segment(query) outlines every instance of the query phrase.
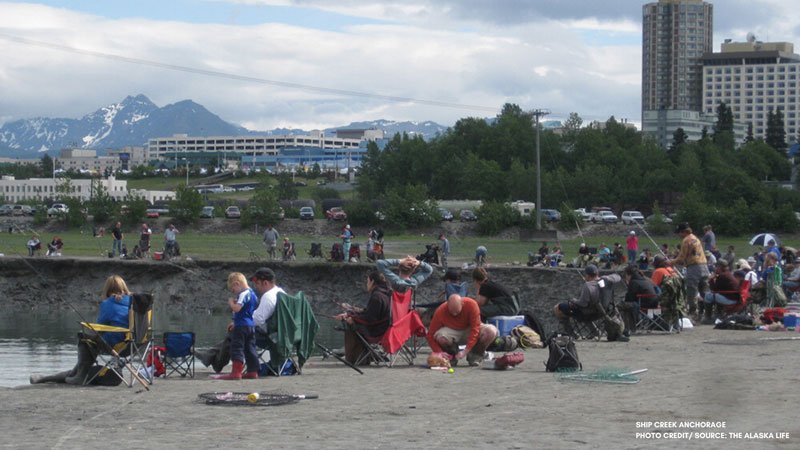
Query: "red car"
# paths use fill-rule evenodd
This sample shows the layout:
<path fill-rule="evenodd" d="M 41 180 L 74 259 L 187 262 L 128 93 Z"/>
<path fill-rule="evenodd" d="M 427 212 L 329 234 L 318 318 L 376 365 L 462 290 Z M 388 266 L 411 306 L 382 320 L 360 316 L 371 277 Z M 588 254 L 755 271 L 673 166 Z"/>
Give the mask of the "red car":
<path fill-rule="evenodd" d="M 343 221 L 347 219 L 347 215 L 344 210 L 340 207 L 334 207 L 325 212 L 327 220 Z"/>
<path fill-rule="evenodd" d="M 156 210 L 152 209 L 148 209 L 147 211 L 146 209 L 146 217 L 149 218 L 159 218 L 159 212 Z"/>

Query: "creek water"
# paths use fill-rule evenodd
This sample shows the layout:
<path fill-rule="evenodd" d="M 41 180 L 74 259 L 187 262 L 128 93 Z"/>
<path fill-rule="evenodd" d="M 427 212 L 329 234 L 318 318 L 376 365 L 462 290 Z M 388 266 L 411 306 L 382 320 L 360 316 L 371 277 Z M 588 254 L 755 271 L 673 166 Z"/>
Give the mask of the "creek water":
<path fill-rule="evenodd" d="M 77 358 L 77 333 L 80 329 L 79 322 L 85 319 L 92 321 L 96 318 L 96 310 L 87 309 L 79 314 L 70 309 L 58 308 L 38 308 L 25 310 L 12 308 L 0 311 L 0 387 L 10 387 L 28 384 L 31 373 L 48 374 L 70 369 L 75 365 Z M 154 342 L 159 345 L 164 331 L 193 331 L 196 335 L 196 348 L 208 347 L 220 341 L 224 336 L 226 327 L 230 320 L 230 315 L 222 312 L 178 311 L 157 307 L 154 313 Z M 317 336 L 317 341 L 329 348 L 342 347 L 343 333 L 335 330 L 333 320 L 318 316 L 320 331 Z M 204 367 L 198 362 L 199 367 Z"/>

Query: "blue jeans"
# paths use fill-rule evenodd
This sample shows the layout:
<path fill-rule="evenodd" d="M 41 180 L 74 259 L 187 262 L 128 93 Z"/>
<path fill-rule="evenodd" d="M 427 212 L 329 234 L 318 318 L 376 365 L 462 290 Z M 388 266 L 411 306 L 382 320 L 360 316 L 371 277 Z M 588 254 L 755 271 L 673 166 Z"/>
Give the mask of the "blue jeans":
<path fill-rule="evenodd" d="M 634 264 L 636 261 L 636 257 L 637 251 L 635 250 L 629 250 L 631 249 L 627 250 L 628 260 L 628 264 Z"/>
<path fill-rule="evenodd" d="M 122 240 L 113 239 L 112 250 L 112 254 L 116 255 L 117 254 L 121 255 L 122 253 Z"/>
<path fill-rule="evenodd" d="M 242 361 L 246 362 L 247 368 L 246 372 L 258 372 L 259 368 L 259 363 L 256 345 L 255 327 L 239 326 L 235 326 L 232 331 L 231 338 L 230 358 L 234 361 Z"/>
<path fill-rule="evenodd" d="M 726 306 L 735 305 L 739 301 L 728 298 L 723 295 L 718 293 L 709 292 L 705 294 L 704 301 L 707 304 L 711 305 L 715 303 L 721 305 Z"/>

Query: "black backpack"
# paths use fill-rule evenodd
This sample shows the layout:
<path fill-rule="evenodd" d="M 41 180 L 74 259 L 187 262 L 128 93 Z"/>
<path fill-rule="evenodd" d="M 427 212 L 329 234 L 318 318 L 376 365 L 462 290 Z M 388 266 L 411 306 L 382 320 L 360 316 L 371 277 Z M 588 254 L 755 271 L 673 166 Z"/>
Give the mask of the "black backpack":
<path fill-rule="evenodd" d="M 544 325 L 537 317 L 534 311 L 527 308 L 520 311 L 520 315 L 524 316 L 525 325 L 529 327 L 539 335 L 541 339 L 544 346 L 548 346 L 548 340 L 550 337 Z"/>
<path fill-rule="evenodd" d="M 582 370 L 582 366 L 578 357 L 574 339 L 567 335 L 555 334 L 548 339 L 549 343 L 549 359 L 545 364 L 547 372 L 561 372 Z"/>

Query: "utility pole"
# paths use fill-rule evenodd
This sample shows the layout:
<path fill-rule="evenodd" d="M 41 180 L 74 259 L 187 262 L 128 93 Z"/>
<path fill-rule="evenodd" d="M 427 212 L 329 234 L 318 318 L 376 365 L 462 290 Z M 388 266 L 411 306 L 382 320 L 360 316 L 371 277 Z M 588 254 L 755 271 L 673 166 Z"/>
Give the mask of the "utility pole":
<path fill-rule="evenodd" d="M 550 114 L 550 110 L 542 109 L 536 109 L 531 112 L 535 120 L 534 120 L 536 136 L 536 189 L 537 187 L 536 196 L 536 230 L 542 230 L 541 222 L 542 216 L 541 209 L 541 175 L 540 152 L 540 117 Z"/>

